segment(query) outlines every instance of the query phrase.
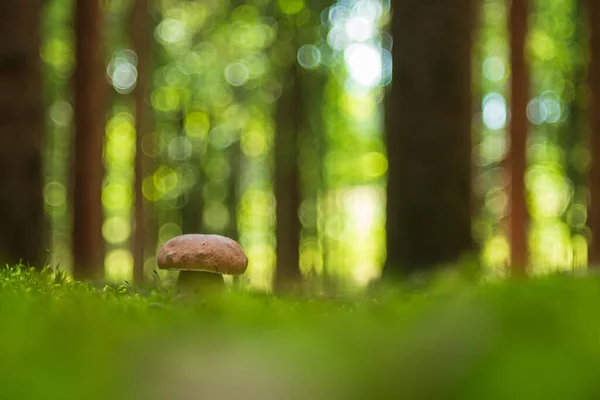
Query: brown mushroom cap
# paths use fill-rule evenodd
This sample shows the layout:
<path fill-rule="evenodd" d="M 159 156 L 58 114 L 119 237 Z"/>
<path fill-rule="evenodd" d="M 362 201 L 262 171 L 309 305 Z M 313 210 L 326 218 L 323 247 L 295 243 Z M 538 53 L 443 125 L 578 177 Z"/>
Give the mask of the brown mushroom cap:
<path fill-rule="evenodd" d="M 157 256 L 157 263 L 160 269 L 187 271 L 203 271 L 231 275 L 243 274 L 247 267 L 248 259 L 240 245 L 235 241 L 229 238 L 218 235 L 192 234 L 186 234 L 170 239 L 160 249 Z"/>

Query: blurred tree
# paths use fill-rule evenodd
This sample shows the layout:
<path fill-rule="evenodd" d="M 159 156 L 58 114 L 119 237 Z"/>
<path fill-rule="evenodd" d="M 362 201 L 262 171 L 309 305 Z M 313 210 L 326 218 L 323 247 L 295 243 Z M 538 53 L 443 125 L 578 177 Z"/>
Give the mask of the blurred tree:
<path fill-rule="evenodd" d="M 528 254 L 527 235 L 528 216 L 525 193 L 526 148 L 528 128 L 528 123 L 526 111 L 529 98 L 529 83 L 528 68 L 525 58 L 525 41 L 528 29 L 527 25 L 528 9 L 527 1 L 513 1 L 510 8 L 509 27 L 511 59 L 511 87 L 510 108 L 511 112 L 510 127 L 510 148 L 507 160 L 510 177 L 510 212 L 508 226 L 508 233 L 511 255 L 511 275 L 516 276 L 527 275 Z"/>
<path fill-rule="evenodd" d="M 387 259 L 383 277 L 394 278 L 417 272 L 429 270 L 440 264 L 457 260 L 462 254 L 472 249 L 471 226 L 471 43 L 474 3 L 470 0 L 446 1 L 442 0 L 398 0 L 393 2 L 392 36 L 393 80 L 387 102 L 387 144 L 389 161 L 387 199 Z"/>
<path fill-rule="evenodd" d="M 227 147 L 228 160 L 230 171 L 228 182 L 228 189 L 226 205 L 229 215 L 229 221 L 224 231 L 224 235 L 233 239 L 239 242 L 238 211 L 238 206 L 240 199 L 240 177 L 242 174 L 242 167 L 244 160 L 243 153 L 241 149 L 240 140 L 236 140 Z M 239 287 L 243 285 L 242 276 L 234 276 L 233 279 L 234 286 Z"/>
<path fill-rule="evenodd" d="M 298 213 L 301 201 L 300 184 L 300 175 L 298 167 L 298 142 L 301 119 L 300 111 L 302 103 L 301 88 L 299 80 L 299 66 L 294 58 L 288 70 L 282 72 L 282 94 L 277 103 L 275 120 L 276 128 L 274 149 L 275 155 L 275 186 L 276 208 L 276 255 L 277 261 L 275 275 L 275 284 L 276 290 L 286 290 L 298 283 L 301 278 L 299 263 L 299 252 L 301 225 Z"/>
<path fill-rule="evenodd" d="M 326 108 L 325 91 L 328 80 L 327 68 L 320 62 L 312 65 L 313 60 L 309 58 L 306 67 L 298 70 L 303 99 L 300 118 L 303 122 L 303 129 L 299 137 L 299 160 L 301 167 L 301 189 L 302 197 L 301 214 L 302 218 L 301 249 L 309 255 L 305 256 L 300 252 L 300 259 L 309 273 L 309 280 L 320 285 L 323 289 L 332 287 L 334 282 L 332 275 L 325 267 L 325 241 L 319 229 L 319 203 L 323 195 L 327 191 L 324 166 L 324 160 L 327 148 L 327 137 L 323 113 Z M 311 17 L 309 21 L 298 29 L 298 44 L 308 44 L 319 43 L 323 28 L 321 17 L 327 8 L 333 4 L 331 0 L 321 2 L 310 2 L 306 5 Z"/>
<path fill-rule="evenodd" d="M 241 172 L 242 159 L 243 155 L 240 146 L 240 141 L 237 140 L 228 146 L 228 153 L 230 172 L 227 200 L 227 208 L 230 216 L 228 225 L 225 232 L 225 235 L 235 240 L 239 238 L 237 215 L 237 207 L 239 200 L 239 179 Z"/>
<path fill-rule="evenodd" d="M 597 111 L 600 100 L 600 32 L 600 3 L 596 0 L 587 0 L 588 25 L 591 32 L 590 38 L 591 58 L 589 68 L 589 84 L 592 96 L 589 109 L 591 134 L 590 139 L 591 162 L 590 175 L 589 180 L 590 200 L 588 224 L 591 230 L 592 238 L 589 248 L 588 261 L 590 267 L 596 267 L 600 266 L 600 242 L 597 238 L 600 234 L 600 132 L 600 112 Z"/>
<path fill-rule="evenodd" d="M 135 187 L 135 205 L 133 251 L 134 262 L 133 273 L 134 281 L 141 283 L 144 279 L 144 269 L 146 242 L 146 235 L 145 212 L 147 203 L 144 198 L 142 187 L 146 170 L 147 159 L 144 154 L 143 143 L 150 131 L 150 110 L 147 100 L 150 85 L 151 63 L 152 34 L 148 4 L 148 0 L 134 0 L 132 11 L 131 37 L 134 51 L 137 55 L 137 83 L 134 92 L 136 127 Z"/>
<path fill-rule="evenodd" d="M 43 183 L 42 170 L 42 151 L 44 120 L 42 101 L 42 90 L 40 48 L 41 0 L 23 2 L 15 1 L 0 1 L 0 96 L 0 170 L 2 174 L 0 178 L 0 217 L 2 221 L 0 232 L 0 264 L 16 263 L 20 260 L 40 267 L 43 261 L 44 223 L 42 188 Z"/>
<path fill-rule="evenodd" d="M 197 175 L 197 179 L 194 185 L 185 192 L 184 196 L 187 196 L 187 201 L 181 210 L 181 223 L 182 233 L 189 234 L 198 233 L 202 231 L 203 225 L 203 213 L 204 205 L 203 192 L 205 177 L 203 173 L 202 165 L 205 164 L 204 158 L 207 153 L 207 147 L 204 141 L 195 145 L 189 160 L 187 160 L 195 170 Z M 181 109 L 181 125 L 179 129 L 179 134 L 185 139 L 185 125 L 186 111 Z"/>
<path fill-rule="evenodd" d="M 103 136 L 105 124 L 105 103 L 106 87 L 102 40 L 103 25 L 101 2 L 96 0 L 77 0 L 75 18 L 76 52 L 75 93 L 75 137 L 73 170 L 74 175 L 73 222 L 73 272 L 76 279 L 99 278 L 103 276 L 104 246 L 102 232 L 103 214 L 101 196 L 103 173 Z"/>
<path fill-rule="evenodd" d="M 329 287 L 333 282 L 330 272 L 325 268 L 321 268 L 324 264 L 324 241 L 321 241 L 318 223 L 319 219 L 319 204 L 320 198 L 326 190 L 323 168 L 326 146 L 326 136 L 323 123 L 324 93 L 327 82 L 326 74 L 321 71 L 304 71 L 299 71 L 302 84 L 302 98 L 306 99 L 301 110 L 304 123 L 303 129 L 300 135 L 300 154 L 299 161 L 301 166 L 302 196 L 302 204 L 301 208 L 302 222 L 301 248 L 310 250 L 310 257 L 306 258 L 307 267 L 313 280 L 319 275 L 319 283 L 324 287 Z"/>

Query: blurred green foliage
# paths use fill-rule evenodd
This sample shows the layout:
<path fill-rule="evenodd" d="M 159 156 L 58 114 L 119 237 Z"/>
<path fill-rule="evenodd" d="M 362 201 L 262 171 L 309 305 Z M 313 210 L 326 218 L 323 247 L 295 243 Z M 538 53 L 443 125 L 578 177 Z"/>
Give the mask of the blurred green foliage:
<path fill-rule="evenodd" d="M 108 245 L 105 265 L 109 279 L 130 279 L 133 261 L 129 246 L 132 231 L 133 171 L 135 140 L 135 117 L 130 94 L 135 86 L 138 62 L 152 63 L 153 77 L 147 100 L 153 111 L 153 130 L 142 145 L 149 173 L 143 180 L 143 195 L 152 205 L 148 237 L 154 242 L 145 265 L 148 274 L 155 268 L 154 251 L 167 240 L 187 230 L 226 234 L 235 233 L 249 255 L 248 285 L 269 290 L 274 260 L 274 200 L 271 180 L 273 159 L 274 111 L 289 66 L 297 62 L 306 70 L 306 118 L 309 122 L 301 134 L 301 166 L 304 188 L 300 216 L 304 229 L 300 264 L 305 274 L 322 274 L 326 247 L 329 260 L 328 273 L 364 283 L 377 276 L 383 259 L 383 186 L 387 164 L 381 131 L 382 87 L 389 82 L 390 67 L 383 70 L 378 48 L 388 53 L 391 42 L 384 31 L 390 4 L 378 0 L 306 3 L 302 0 L 238 2 L 208 1 L 162 1 L 154 3 L 148 17 L 153 19 L 153 59 L 140 61 L 130 46 L 131 1 L 105 1 L 108 84 L 113 86 L 112 104 L 107 116 L 104 158 L 106 173 L 102 194 L 105 216 L 103 235 Z M 45 10 L 44 58 L 50 111 L 46 203 L 52 223 L 52 252 L 55 263 L 69 269 L 69 209 L 67 205 L 68 170 L 72 107 L 67 82 L 73 71 L 72 3 L 64 0 L 50 0 Z"/>
<path fill-rule="evenodd" d="M 104 2 L 107 80 L 114 90 L 106 125 L 105 157 L 106 175 L 102 194 L 105 216 L 103 235 L 108 245 L 105 263 L 108 277 L 116 281 L 131 278 L 133 261 L 131 253 L 135 119 L 131 92 L 136 84 L 138 62 L 151 63 L 153 73 L 147 100 L 153 111 L 152 131 L 143 144 L 147 172 L 142 189 L 149 204 L 146 274 L 155 270 L 155 250 L 169 238 L 189 230 L 236 235 L 251 259 L 245 284 L 268 291 L 275 259 L 273 173 L 274 109 L 288 69 L 294 62 L 304 67 L 307 123 L 300 142 L 303 197 L 299 214 L 303 225 L 300 264 L 305 275 L 332 275 L 353 285 L 364 285 L 378 276 L 385 257 L 384 207 L 387 164 L 385 144 L 382 139 L 383 97 L 391 76 L 390 4 L 389 0 L 347 0 L 315 2 L 300 0 L 207 1 L 167 0 L 151 2 L 153 58 L 139 61 L 130 44 L 131 1 L 109 0 Z M 582 80 L 587 67 L 586 32 L 576 0 L 534 1 L 527 50 L 532 72 L 532 99 L 527 111 L 531 124 L 527 179 L 532 261 L 535 274 L 585 265 L 589 233 L 586 226 L 587 193 L 583 177 L 590 161 L 583 135 L 587 88 Z M 510 73 L 507 36 L 507 12 L 504 0 L 482 0 L 473 52 L 475 117 L 474 134 L 475 193 L 479 201 L 474 213 L 474 236 L 481 246 L 483 262 L 491 276 L 503 276 L 510 255 L 503 225 L 509 208 L 503 162 L 507 154 L 506 125 L 511 116 L 506 101 Z M 44 63 L 48 110 L 45 200 L 50 221 L 53 263 L 69 270 L 70 216 L 68 204 L 69 160 L 73 112 L 68 81 L 74 70 L 72 0 L 50 0 L 45 2 L 42 56 Z"/>

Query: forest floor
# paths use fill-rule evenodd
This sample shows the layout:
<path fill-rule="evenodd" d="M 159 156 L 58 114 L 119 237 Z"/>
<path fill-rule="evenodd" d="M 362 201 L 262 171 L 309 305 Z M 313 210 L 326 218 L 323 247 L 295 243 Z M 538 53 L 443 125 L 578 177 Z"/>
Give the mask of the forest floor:
<path fill-rule="evenodd" d="M 264 295 L 231 292 L 196 301 L 174 299 L 166 290 L 148 290 L 140 294 L 124 286 L 95 287 L 71 281 L 49 271 L 38 273 L 19 268 L 9 268 L 0 273 L 0 398 L 5 399 L 352 399 L 594 399 L 600 397 L 600 278 L 554 277 L 521 282 L 474 285 L 454 282 L 415 293 L 391 292 L 357 300 L 293 300 Z"/>

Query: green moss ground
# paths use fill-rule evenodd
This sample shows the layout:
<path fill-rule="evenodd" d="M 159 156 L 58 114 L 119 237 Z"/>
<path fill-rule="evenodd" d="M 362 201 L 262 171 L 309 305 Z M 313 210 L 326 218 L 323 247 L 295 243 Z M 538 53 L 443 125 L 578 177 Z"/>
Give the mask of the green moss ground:
<path fill-rule="evenodd" d="M 552 277 L 523 282 L 473 285 L 455 282 L 441 284 L 418 293 L 385 292 L 374 298 L 335 300 L 295 300 L 245 293 L 230 293 L 201 300 L 175 300 L 167 290 L 133 290 L 124 286 L 100 288 L 68 281 L 48 270 L 41 274 L 15 267 L 0 272 L 0 399 L 446 399 L 561 399 L 600 399 L 600 278 Z"/>

